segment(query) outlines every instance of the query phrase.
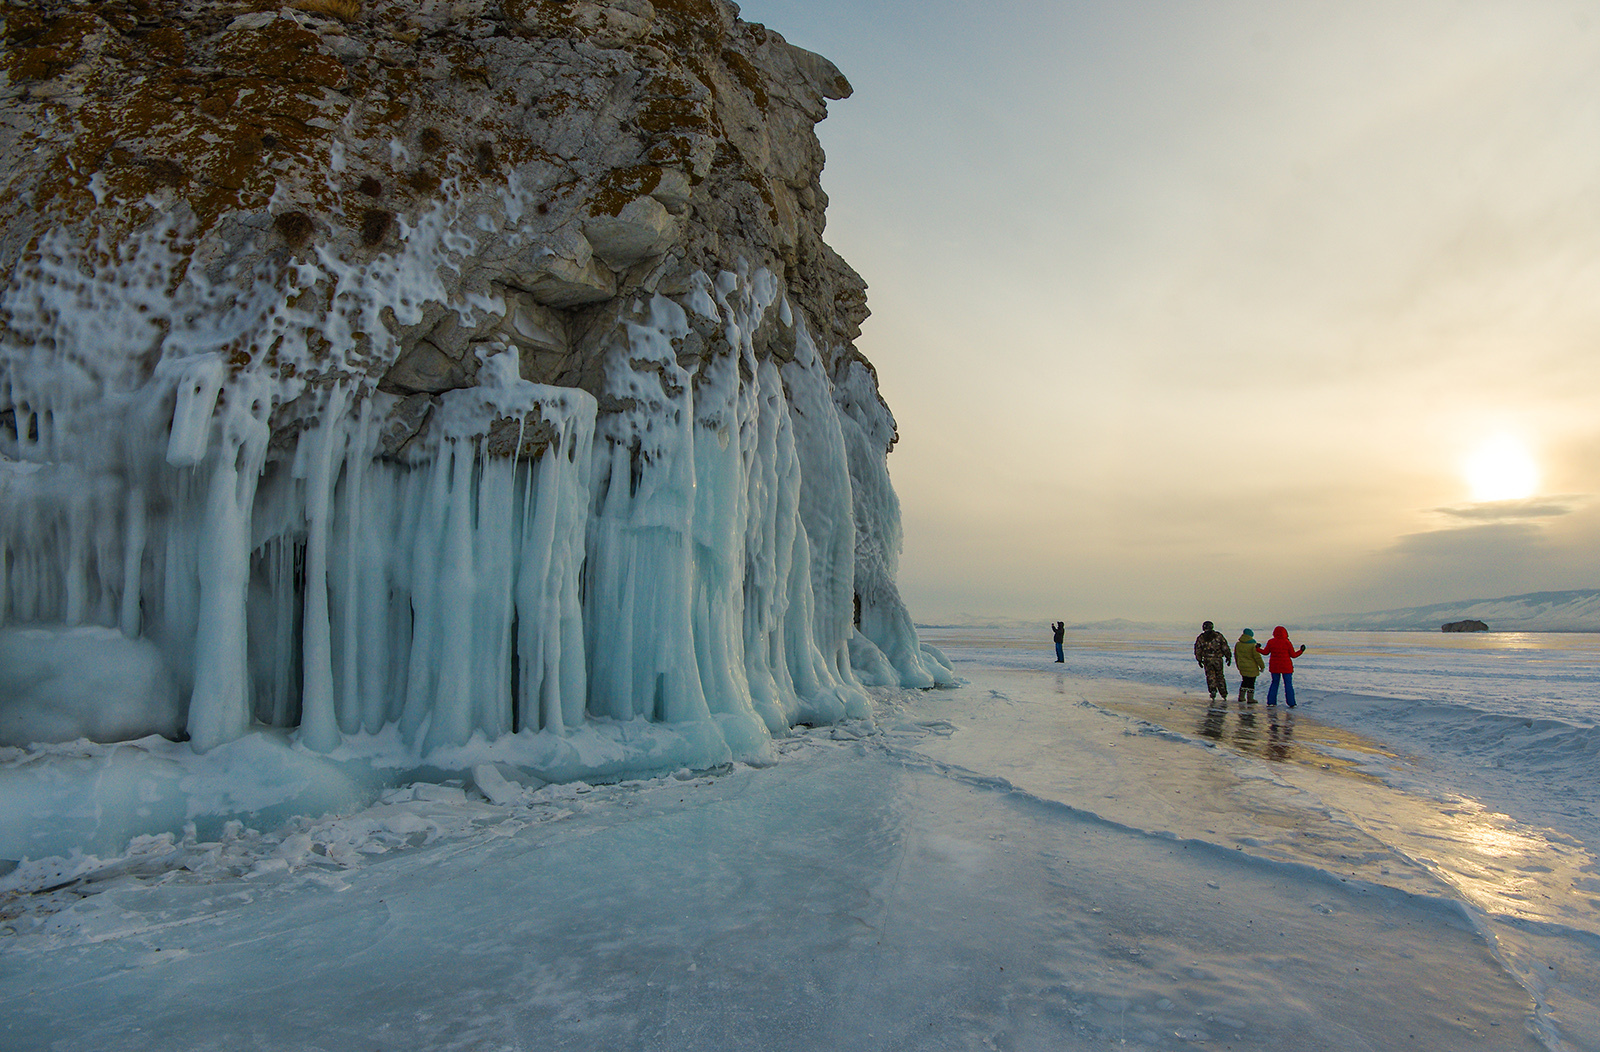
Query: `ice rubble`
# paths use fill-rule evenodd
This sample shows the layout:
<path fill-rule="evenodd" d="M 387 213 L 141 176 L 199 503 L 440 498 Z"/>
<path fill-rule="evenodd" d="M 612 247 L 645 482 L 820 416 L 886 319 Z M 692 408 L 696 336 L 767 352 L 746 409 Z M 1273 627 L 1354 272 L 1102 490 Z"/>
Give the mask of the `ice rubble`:
<path fill-rule="evenodd" d="M 398 435 L 391 422 L 417 409 L 375 385 L 392 352 L 391 320 L 411 324 L 427 301 L 447 301 L 467 320 L 508 312 L 502 296 L 450 293 L 442 278 L 475 248 L 466 222 L 443 204 L 405 229 L 401 251 L 358 264 L 329 255 L 212 283 L 185 262 L 186 229 L 174 214 L 128 242 L 83 246 L 59 231 L 16 274 L 2 301 L 8 322 L 0 354 L 0 526 L 0 634 L 17 646 L 19 626 L 46 626 L 83 670 L 106 664 L 105 630 L 154 647 L 186 710 L 184 728 L 195 749 L 210 750 L 261 726 L 296 729 L 299 743 L 322 753 L 393 727 L 413 757 L 508 736 L 563 735 L 593 724 L 667 724 L 693 745 L 669 750 L 672 765 L 759 759 L 788 727 L 868 714 L 862 683 L 925 686 L 952 681 L 941 655 L 921 645 L 893 586 L 900 513 L 883 464 L 895 427 L 859 360 L 831 378 L 801 316 L 767 270 L 694 274 L 689 294 L 636 296 L 603 352 L 606 413 L 592 393 L 523 381 L 509 340 L 478 344 L 479 385 L 438 395 L 417 435 Z M 690 330 L 721 335 L 729 350 L 685 363 L 678 351 Z M 758 356 L 752 334 L 776 322 L 793 357 Z M 173 731 L 153 702 L 139 733 Z M 87 717 L 51 735 L 59 740 L 100 731 Z M 547 775 L 581 774 L 569 755 Z"/>

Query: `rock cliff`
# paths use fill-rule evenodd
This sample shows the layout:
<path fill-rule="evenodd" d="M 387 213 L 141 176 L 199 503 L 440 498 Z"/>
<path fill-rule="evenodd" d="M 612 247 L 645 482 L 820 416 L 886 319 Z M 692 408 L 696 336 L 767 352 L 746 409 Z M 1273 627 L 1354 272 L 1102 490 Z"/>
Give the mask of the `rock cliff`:
<path fill-rule="evenodd" d="M 893 583 L 900 517 L 884 463 L 897 435 L 871 366 L 852 346 L 866 315 L 864 282 L 824 243 L 823 155 L 812 128 L 851 88 L 835 67 L 717 1 L 302 0 L 290 6 L 184 0 L 0 3 L 0 261 L 8 275 L 0 322 L 0 626 L 26 626 L 53 687 L 0 682 L 0 710 L 75 706 L 73 671 L 112 627 L 181 701 L 187 735 L 202 749 L 270 724 L 323 751 L 394 726 L 417 751 L 548 731 L 550 768 L 584 774 L 614 761 L 578 761 L 556 741 L 576 729 L 651 724 L 660 765 L 759 756 L 787 726 L 866 713 L 862 683 L 926 686 L 950 680 L 938 653 L 919 644 Z"/>

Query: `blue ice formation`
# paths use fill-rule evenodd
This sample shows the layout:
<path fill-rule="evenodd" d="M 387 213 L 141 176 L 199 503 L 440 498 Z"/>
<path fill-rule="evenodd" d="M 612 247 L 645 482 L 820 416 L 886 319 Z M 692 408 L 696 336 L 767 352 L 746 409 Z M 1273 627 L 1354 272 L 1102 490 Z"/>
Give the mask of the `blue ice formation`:
<path fill-rule="evenodd" d="M 382 391 L 373 362 L 394 360 L 393 330 L 443 300 L 480 331 L 498 315 L 508 333 L 519 323 L 516 298 L 500 288 L 465 296 L 440 278 L 474 249 L 465 225 L 441 206 L 407 230 L 402 250 L 355 266 L 330 255 L 213 284 L 183 260 L 183 229 L 176 219 L 112 248 L 50 236 L 5 291 L 0 363 L 0 641 L 26 630 L 35 668 L 26 678 L 0 672 L 0 744 L 107 734 L 84 713 L 116 708 L 119 732 L 181 733 L 204 751 L 263 728 L 291 728 L 298 743 L 322 753 L 395 736 L 417 759 L 474 743 L 519 742 L 527 765 L 558 777 L 764 758 L 788 727 L 868 716 L 867 685 L 928 686 L 952 681 L 941 655 L 920 643 L 895 586 L 900 511 L 884 463 L 896 431 L 870 368 L 853 352 L 825 358 L 779 281 L 763 268 L 693 274 L 686 292 L 625 297 L 600 343 L 598 391 L 527 382 L 511 336 L 476 342 L 477 384 L 427 397 Z M 119 661 L 145 670 L 108 697 L 104 665 Z M 132 656 L 105 645 L 108 630 L 136 647 Z M 603 756 L 571 743 L 604 738 Z"/>

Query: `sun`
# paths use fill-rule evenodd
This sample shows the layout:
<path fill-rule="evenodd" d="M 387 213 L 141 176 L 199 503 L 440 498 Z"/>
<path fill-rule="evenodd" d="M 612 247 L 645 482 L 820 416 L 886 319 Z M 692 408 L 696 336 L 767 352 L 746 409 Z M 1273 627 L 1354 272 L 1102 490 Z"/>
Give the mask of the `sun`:
<path fill-rule="evenodd" d="M 1501 435 L 1485 440 L 1463 460 L 1462 470 L 1475 502 L 1487 502 L 1520 499 L 1532 496 L 1537 491 L 1539 480 L 1538 465 L 1525 443 L 1513 436 Z"/>

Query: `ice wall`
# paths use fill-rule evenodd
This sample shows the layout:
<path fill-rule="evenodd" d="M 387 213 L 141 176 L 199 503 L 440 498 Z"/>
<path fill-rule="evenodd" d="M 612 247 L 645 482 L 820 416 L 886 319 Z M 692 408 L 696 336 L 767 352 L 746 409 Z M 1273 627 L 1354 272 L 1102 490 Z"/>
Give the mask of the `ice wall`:
<path fill-rule="evenodd" d="M 833 391 L 847 452 L 856 533 L 853 581 L 856 595 L 857 627 L 851 641 L 851 657 L 868 684 L 922 688 L 955 683 L 949 663 L 935 647 L 921 643 L 895 584 L 902 539 L 899 503 L 888 474 L 886 457 L 898 438 L 895 421 L 877 391 L 876 377 L 866 359 L 852 355 L 841 360 Z"/>
<path fill-rule="evenodd" d="M 864 683 L 927 686 L 950 678 L 937 656 L 921 647 L 893 583 L 900 517 L 884 464 L 895 427 L 853 342 L 866 315 L 863 281 L 822 241 L 826 202 L 814 126 L 851 88 L 831 63 L 739 18 L 727 0 L 585 5 L 506 3 L 163 7 L 135 12 L 49 0 L 0 15 L 15 60 L 1 65 L 0 126 L 27 131 L 0 140 L 0 261 L 8 275 L 0 305 L 0 651 L 47 641 L 30 684 L 8 687 L 0 712 L 62 700 L 53 735 L 113 733 L 85 717 L 87 666 L 138 668 L 148 702 L 119 704 L 118 734 L 179 732 L 205 750 L 269 726 L 322 753 L 382 737 L 421 758 L 515 738 L 559 777 L 624 770 L 634 742 L 642 765 L 760 758 L 788 727 L 867 715 Z"/>
<path fill-rule="evenodd" d="M 5 292 L 11 327 L 0 351 L 9 424 L 0 483 L 0 623 L 112 629 L 154 643 L 187 700 L 187 735 L 201 749 L 241 736 L 254 724 L 297 728 L 301 742 L 319 751 L 393 723 L 420 754 L 482 735 L 561 733 L 587 719 L 707 724 L 708 761 L 758 756 L 791 725 L 866 716 L 868 702 L 850 662 L 852 640 L 870 639 L 909 686 L 940 680 L 900 607 L 886 610 L 879 591 L 899 517 L 886 476 L 870 467 L 887 449 L 850 414 L 861 409 L 835 391 L 805 325 L 768 271 L 698 275 L 682 302 L 658 294 L 635 301 L 604 352 L 606 414 L 590 393 L 523 381 L 514 348 L 481 344 L 478 383 L 427 402 L 428 424 L 401 449 L 388 448 L 380 426 L 400 402 L 356 370 L 357 332 L 383 310 L 419 297 L 453 237 L 441 220 L 377 273 L 328 265 L 257 277 L 258 296 L 239 298 L 173 273 L 181 233 L 160 227 L 138 246 L 85 259 L 59 240 Z M 774 326 L 793 355 L 787 362 L 758 357 L 754 335 Z M 297 314 L 291 294 L 318 291 L 340 308 L 326 314 Z M 289 406 L 304 423 L 286 439 L 271 424 Z M 679 361 L 691 335 L 706 353 Z M 492 297 L 470 309 L 504 312 Z M 155 356 L 142 380 L 132 363 Z M 851 624 L 859 590 L 862 629 Z"/>

